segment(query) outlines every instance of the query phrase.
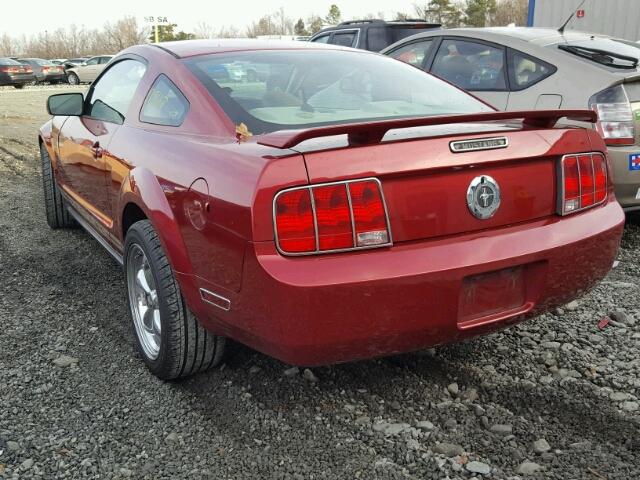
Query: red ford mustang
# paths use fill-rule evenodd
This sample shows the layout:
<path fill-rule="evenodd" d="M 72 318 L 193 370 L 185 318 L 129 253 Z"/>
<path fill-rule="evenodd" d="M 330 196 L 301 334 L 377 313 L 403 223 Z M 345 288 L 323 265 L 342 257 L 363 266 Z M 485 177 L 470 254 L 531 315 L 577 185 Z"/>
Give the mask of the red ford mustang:
<path fill-rule="evenodd" d="M 372 53 L 316 44 L 245 41 L 192 41 L 133 47 L 119 54 L 92 85 L 86 97 L 72 93 L 51 96 L 47 104 L 53 118 L 41 128 L 40 137 L 47 221 L 52 228 L 83 226 L 124 266 L 130 310 L 138 347 L 150 370 L 161 378 L 178 378 L 220 363 L 226 336 L 290 363 L 301 365 L 327 364 L 409 351 L 490 332 L 562 304 L 587 291 L 608 272 L 617 253 L 624 216 L 612 193 L 606 147 L 594 130 L 567 126 L 571 122 L 595 122 L 593 111 L 498 112 L 451 85 L 403 63 Z"/>

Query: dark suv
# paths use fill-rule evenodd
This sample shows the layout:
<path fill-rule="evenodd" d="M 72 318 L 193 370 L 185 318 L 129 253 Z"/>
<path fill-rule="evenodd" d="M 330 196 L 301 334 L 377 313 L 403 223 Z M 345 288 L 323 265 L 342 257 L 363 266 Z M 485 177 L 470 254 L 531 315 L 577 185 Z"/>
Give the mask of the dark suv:
<path fill-rule="evenodd" d="M 379 51 L 404 38 L 427 30 L 441 28 L 440 24 L 429 23 L 421 20 L 392 21 L 376 20 L 355 20 L 340 23 L 339 25 L 326 28 L 315 34 L 309 41 L 311 42 L 326 43 L 374 51 Z"/>

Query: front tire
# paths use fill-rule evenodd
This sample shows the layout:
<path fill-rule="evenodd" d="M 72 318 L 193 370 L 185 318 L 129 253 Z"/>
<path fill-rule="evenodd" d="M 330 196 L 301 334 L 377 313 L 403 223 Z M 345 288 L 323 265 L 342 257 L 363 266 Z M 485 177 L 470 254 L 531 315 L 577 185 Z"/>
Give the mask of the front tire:
<path fill-rule="evenodd" d="M 79 85 L 80 83 L 79 77 L 73 72 L 70 72 L 67 76 L 68 83 L 72 85 Z"/>
<path fill-rule="evenodd" d="M 75 221 L 68 211 L 61 195 L 57 184 L 54 175 L 50 157 L 47 150 L 43 144 L 40 144 L 40 150 L 45 209 L 48 226 L 53 229 L 66 228 L 70 228 L 75 226 Z"/>
<path fill-rule="evenodd" d="M 157 233 L 149 220 L 142 220 L 131 226 L 126 235 L 124 254 L 124 268 L 126 280 L 127 298 L 137 348 L 150 371 L 161 379 L 169 380 L 189 376 L 217 365 L 222 361 L 225 343 L 225 338 L 212 334 L 203 328 L 185 304 L 170 264 L 164 252 Z"/>
<path fill-rule="evenodd" d="M 17 89 L 23 89 L 25 85 L 26 84 L 14 84 L 13 87 Z"/>

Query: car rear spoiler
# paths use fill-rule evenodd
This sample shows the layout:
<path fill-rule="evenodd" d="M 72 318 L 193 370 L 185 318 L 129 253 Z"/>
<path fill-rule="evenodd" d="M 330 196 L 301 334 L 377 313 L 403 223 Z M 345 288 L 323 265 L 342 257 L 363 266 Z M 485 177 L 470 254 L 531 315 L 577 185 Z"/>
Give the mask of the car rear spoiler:
<path fill-rule="evenodd" d="M 436 125 L 478 122 L 490 122 L 503 120 L 522 119 L 524 126 L 535 128 L 551 128 L 562 118 L 578 121 L 593 123 L 597 122 L 597 114 L 591 110 L 531 110 L 533 111 L 489 112 L 443 116 L 434 116 L 385 120 L 315 127 L 306 129 L 276 131 L 258 137 L 258 144 L 283 149 L 290 148 L 306 140 L 322 137 L 348 134 L 349 145 L 359 145 L 379 143 L 388 131 L 394 129 Z"/>

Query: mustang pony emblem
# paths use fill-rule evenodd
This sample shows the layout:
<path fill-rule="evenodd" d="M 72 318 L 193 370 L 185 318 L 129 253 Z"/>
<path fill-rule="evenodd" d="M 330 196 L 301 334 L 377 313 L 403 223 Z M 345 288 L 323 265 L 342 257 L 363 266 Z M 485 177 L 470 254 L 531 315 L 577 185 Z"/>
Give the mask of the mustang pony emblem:
<path fill-rule="evenodd" d="M 467 204 L 470 211 L 476 218 L 483 219 L 491 218 L 496 212 L 500 205 L 500 190 L 496 181 L 491 176 L 483 175 L 473 179 L 470 184 L 467 191 Z"/>

